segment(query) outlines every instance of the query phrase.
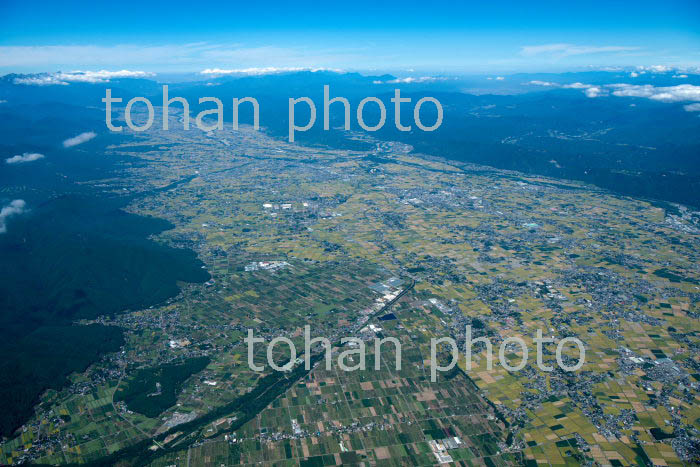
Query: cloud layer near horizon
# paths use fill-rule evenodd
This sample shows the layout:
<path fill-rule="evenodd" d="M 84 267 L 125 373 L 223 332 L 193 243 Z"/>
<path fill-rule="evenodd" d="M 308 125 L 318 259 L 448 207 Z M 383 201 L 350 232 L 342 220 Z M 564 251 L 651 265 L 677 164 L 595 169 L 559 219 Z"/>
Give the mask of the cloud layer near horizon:
<path fill-rule="evenodd" d="M 615 90 L 611 94 L 622 97 L 641 97 L 666 103 L 677 102 L 700 101 L 700 86 L 696 86 L 687 84 L 668 87 L 655 87 L 651 85 L 612 84 L 608 86 Z"/>
<path fill-rule="evenodd" d="M 108 82 L 112 79 L 123 78 L 143 78 L 155 76 L 155 73 L 149 72 L 125 70 L 113 71 L 101 70 L 99 71 L 77 71 L 69 72 L 43 73 L 31 76 L 15 78 L 13 83 L 27 85 L 67 85 L 71 82 L 96 83 L 104 83 Z"/>
<path fill-rule="evenodd" d="M 216 76 L 231 75 L 235 75 L 239 74 L 244 75 L 260 75 L 282 73 L 305 71 L 309 71 L 313 72 L 324 71 L 342 72 L 343 70 L 339 69 L 325 68 L 297 67 L 252 67 L 248 68 L 229 69 L 213 68 L 208 68 L 200 72 L 199 74 Z"/>
<path fill-rule="evenodd" d="M 587 97 L 598 97 L 611 94 L 620 97 L 638 97 L 666 103 L 691 102 L 700 102 L 700 86 L 685 84 L 673 86 L 657 87 L 650 85 L 636 85 L 623 83 L 613 84 L 596 85 L 586 84 L 578 82 L 569 84 L 563 84 L 545 81 L 533 80 L 526 84 L 545 87 L 568 89 L 578 89 L 583 90 Z M 696 111 L 700 105 L 692 104 L 685 106 L 685 110 L 690 111 Z"/>
<path fill-rule="evenodd" d="M 413 46 L 406 42 L 389 39 L 379 41 L 291 41 L 276 36 L 265 39 L 264 43 L 214 42 L 203 41 L 184 43 L 151 44 L 119 43 L 107 45 L 0 45 L 0 68 L 8 72 L 35 72 L 50 69 L 146 69 L 161 72 L 194 72 L 199 69 L 220 72 L 251 72 L 268 69 L 306 69 L 383 70 L 387 72 L 409 69 L 419 69 L 426 73 L 454 71 L 468 72 L 503 73 L 549 68 L 563 69 L 593 65 L 603 66 L 612 63 L 622 66 L 632 66 L 657 63 L 670 57 L 668 51 L 655 44 L 636 43 L 622 44 L 611 42 L 598 44 L 561 42 L 525 43 L 500 43 L 485 46 L 484 42 L 468 34 L 461 38 L 459 49 L 451 49 L 450 45 L 456 44 L 456 38 L 450 36 L 430 41 L 418 40 Z M 698 66 L 697 58 L 680 50 L 672 56 L 674 65 Z"/>
<path fill-rule="evenodd" d="M 356 63 L 366 56 L 364 49 L 301 47 L 264 45 L 248 47 L 233 43 L 217 43 L 195 42 L 196 43 L 157 45 L 118 44 L 108 46 L 92 45 L 14 46 L 0 46 L 0 66 L 10 71 L 24 70 L 69 69 L 101 68 L 108 69 L 121 68 L 184 72 L 206 69 L 228 71 L 231 64 L 236 64 L 238 70 L 276 68 L 317 68 L 321 67 L 338 68 L 341 63 L 348 64 Z M 370 62 L 365 66 L 373 66 Z"/>

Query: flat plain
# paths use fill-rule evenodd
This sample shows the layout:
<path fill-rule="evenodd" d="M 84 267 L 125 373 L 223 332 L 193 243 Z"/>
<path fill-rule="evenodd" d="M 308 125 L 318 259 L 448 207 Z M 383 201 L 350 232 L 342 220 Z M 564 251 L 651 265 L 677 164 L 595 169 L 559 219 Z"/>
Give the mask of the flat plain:
<path fill-rule="evenodd" d="M 639 465 L 679 465 L 695 463 L 700 428 L 698 343 L 700 290 L 698 214 L 681 206 L 627 198 L 586 185 L 453 162 L 414 152 L 404 144 L 378 141 L 369 153 L 292 145 L 246 127 L 238 131 L 149 131 L 109 150 L 126 159 L 123 178 L 92 181 L 108 192 L 131 198 L 128 211 L 168 220 L 176 227 L 154 237 L 167 246 L 194 249 L 213 278 L 204 284 L 181 284 L 181 294 L 159 305 L 89 321 L 125 328 L 126 346 L 72 378 L 67 388 L 45 393 L 34 417 L 0 449 L 0 462 L 80 463 L 122 458 L 155 465 L 427 465 L 450 462 L 461 465 Z M 245 336 L 249 328 L 262 338 L 289 337 L 303 350 L 303 326 L 334 341 L 333 360 L 346 348 L 336 342 L 343 337 L 394 337 L 402 343 L 402 369 L 395 370 L 392 350 L 382 354 L 380 370 L 374 370 L 375 352 L 368 343 L 367 370 L 346 372 L 318 363 L 307 373 L 301 364 L 287 374 L 248 369 Z M 524 370 L 511 372 L 497 364 L 488 371 L 483 347 L 475 351 L 473 368 L 467 372 L 462 357 L 455 369 L 430 382 L 430 338 L 448 336 L 463 340 L 466 324 L 498 346 L 506 337 L 521 336 L 532 354 Z M 533 338 L 537 329 L 556 339 L 574 335 L 586 344 L 585 364 L 578 372 L 542 371 L 534 364 Z M 519 363 L 523 351 L 508 346 L 508 360 Z M 275 346 L 275 360 L 287 362 L 286 346 Z M 265 363 L 265 347 L 259 344 L 254 361 Z M 545 351 L 545 363 L 554 362 L 554 350 Z"/>

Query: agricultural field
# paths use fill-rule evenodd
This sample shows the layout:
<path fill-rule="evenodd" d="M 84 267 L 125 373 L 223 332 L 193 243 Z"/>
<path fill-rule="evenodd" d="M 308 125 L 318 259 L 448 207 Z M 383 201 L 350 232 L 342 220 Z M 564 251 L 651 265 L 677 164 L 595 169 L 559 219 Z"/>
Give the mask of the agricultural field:
<path fill-rule="evenodd" d="M 40 463 L 81 463 L 109 459 L 113 455 L 151 465 L 428 465 L 442 463 L 495 466 L 516 464 L 687 465 L 698 461 L 699 397 L 700 217 L 684 207 L 622 197 L 579 183 L 530 176 L 416 154 L 404 144 L 379 142 L 371 153 L 292 145 L 244 127 L 237 132 L 148 131 L 110 150 L 131 160 L 124 167 L 125 178 L 98 182 L 129 199 L 129 212 L 168 220 L 174 227 L 154 237 L 167 246 L 194 249 L 212 278 L 204 284 L 181 284 L 180 295 L 156 306 L 80 322 L 115 325 L 125 330 L 124 348 L 72 378 L 66 389 L 45 393 L 33 419 L 0 447 L 0 464 L 30 459 Z M 304 327 L 308 325 L 313 335 L 330 338 L 333 362 L 348 348 L 340 339 L 351 336 L 367 343 L 366 370 L 327 369 L 317 350 L 309 371 L 298 361 L 287 374 L 270 370 L 263 343 L 254 348 L 253 361 L 266 367 L 261 373 L 249 368 L 244 338 L 249 328 L 266 341 L 285 336 L 303 350 Z M 536 330 L 555 340 L 577 336 L 586 346 L 582 369 L 569 372 L 556 366 L 553 345 L 544 351 L 544 363 L 555 368 L 544 372 L 534 360 Z M 452 337 L 461 343 L 457 366 L 431 381 L 431 338 Z M 470 369 L 462 353 L 466 326 L 493 343 L 496 363 L 489 369 L 484 346 L 474 347 Z M 511 372 L 498 362 L 498 347 L 509 337 L 522 337 L 530 351 L 529 360 L 519 346 L 506 345 L 506 358 L 513 364 L 527 359 L 523 369 Z M 374 337 L 393 337 L 401 343 L 401 370 L 396 370 L 393 346 L 385 344 L 376 371 Z M 273 359 L 281 365 L 290 360 L 282 343 L 274 348 Z M 435 358 L 445 365 L 450 350 L 440 346 Z M 566 347 L 564 361 L 577 360 L 576 348 Z M 178 372 L 193 360 L 203 365 Z"/>

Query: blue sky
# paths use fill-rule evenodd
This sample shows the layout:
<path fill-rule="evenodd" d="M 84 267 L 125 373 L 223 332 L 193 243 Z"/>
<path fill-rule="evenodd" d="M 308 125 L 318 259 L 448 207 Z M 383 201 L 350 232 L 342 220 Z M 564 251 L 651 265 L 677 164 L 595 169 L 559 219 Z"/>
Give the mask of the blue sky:
<path fill-rule="evenodd" d="M 197 72 L 207 68 L 240 69 L 259 67 L 317 67 L 367 71 L 423 71 L 437 73 L 465 73 L 574 70 L 589 67 L 653 65 L 700 66 L 700 1 L 602 1 L 574 2 L 552 1 L 530 2 L 392 2 L 366 1 L 340 2 L 237 2 L 189 1 L 147 2 L 122 1 L 88 5 L 72 1 L 26 1 L 4 0 L 0 2 L 0 72 L 28 72 L 65 70 L 132 69 L 158 72 Z"/>

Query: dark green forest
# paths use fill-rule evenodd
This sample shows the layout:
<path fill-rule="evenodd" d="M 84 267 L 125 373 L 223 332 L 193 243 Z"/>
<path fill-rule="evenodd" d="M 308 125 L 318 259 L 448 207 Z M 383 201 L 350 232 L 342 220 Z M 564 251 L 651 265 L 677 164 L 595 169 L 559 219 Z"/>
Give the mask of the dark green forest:
<path fill-rule="evenodd" d="M 183 383 L 191 376 L 203 370 L 210 362 L 209 357 L 199 357 L 186 360 L 180 363 L 171 363 L 151 368 L 139 369 L 115 391 L 115 401 L 124 401 L 129 409 L 149 417 L 154 418 L 175 404 Z"/>

